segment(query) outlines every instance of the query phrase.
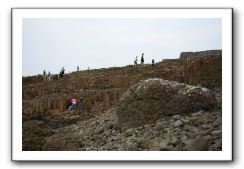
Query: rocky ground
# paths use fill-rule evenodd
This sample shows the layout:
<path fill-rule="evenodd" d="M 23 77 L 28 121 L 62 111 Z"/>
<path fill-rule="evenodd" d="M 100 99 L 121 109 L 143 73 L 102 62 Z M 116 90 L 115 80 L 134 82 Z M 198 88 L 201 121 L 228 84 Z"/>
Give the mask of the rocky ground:
<path fill-rule="evenodd" d="M 202 111 L 197 112 L 186 115 L 175 115 L 159 119 L 156 123 L 150 124 L 146 124 L 142 126 L 128 129 L 124 131 L 119 130 L 116 115 L 113 111 L 108 112 L 102 116 L 62 128 L 57 129 L 54 135 L 47 137 L 42 150 L 77 150 L 86 151 L 90 150 L 101 151 L 136 151 L 140 150 L 161 151 L 180 151 L 184 150 L 197 151 L 217 151 L 222 150 L 221 112 L 217 111 L 210 112 Z"/>
<path fill-rule="evenodd" d="M 117 105 L 111 108 L 101 115 L 85 120 L 76 121 L 76 123 L 57 128 L 53 128 L 46 123 L 36 120 L 30 120 L 23 123 L 23 150 L 61 151 L 146 151 L 222 151 L 222 115 L 221 107 L 213 96 L 211 92 L 204 88 L 191 86 L 177 82 L 163 81 L 159 79 L 150 79 L 152 80 L 143 81 L 131 87 Z M 147 102 L 139 96 L 146 96 L 150 92 L 154 93 L 147 98 Z M 150 108 L 151 103 L 161 109 L 158 110 Z M 137 110 L 132 100 L 135 99 L 137 104 L 140 105 Z M 142 109 L 141 106 L 146 103 L 149 107 Z M 128 98 L 133 99 L 128 102 L 123 99 Z M 217 94 L 216 96 L 221 99 L 221 95 Z M 135 117 L 139 117 L 137 121 Z M 138 94 L 135 89 L 138 89 Z M 186 105 L 184 100 L 187 100 Z"/>

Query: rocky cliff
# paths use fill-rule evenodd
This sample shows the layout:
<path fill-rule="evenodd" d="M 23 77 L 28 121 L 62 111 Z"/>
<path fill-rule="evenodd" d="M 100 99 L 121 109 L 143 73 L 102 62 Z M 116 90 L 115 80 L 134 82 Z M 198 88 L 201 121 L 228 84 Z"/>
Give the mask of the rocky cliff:
<path fill-rule="evenodd" d="M 207 51 L 192 52 L 182 52 L 180 55 L 180 59 L 183 59 L 191 57 L 191 58 L 194 57 L 203 57 L 211 55 L 222 55 L 222 50 L 205 50 Z"/>
<path fill-rule="evenodd" d="M 153 68 L 148 64 L 133 66 L 119 67 L 73 72 L 55 80 L 49 80 L 44 76 L 23 77 L 23 88 L 22 92 L 23 102 L 23 150 L 91 150 L 130 150 L 125 143 L 118 144 L 114 137 L 123 139 L 128 133 L 120 128 L 134 130 L 131 136 L 135 137 L 135 130 L 144 135 L 147 130 L 144 130 L 145 124 L 149 131 L 154 130 L 158 124 L 162 114 L 166 114 L 165 118 L 169 120 L 175 115 L 179 116 L 181 131 L 187 124 L 189 128 L 195 127 L 201 131 L 203 127 L 211 131 L 206 134 L 215 137 L 210 133 L 221 129 L 221 124 L 217 123 L 221 117 L 222 55 L 210 53 L 200 57 L 184 57 L 180 59 L 165 60 L 156 64 Z M 145 88 L 137 89 L 141 90 L 137 96 L 129 92 L 135 91 L 130 88 L 134 86 L 137 88 L 148 79 L 153 79 L 157 81 L 157 78 L 170 85 L 164 89 L 157 85 L 153 85 L 151 96 L 147 100 Z M 85 99 L 83 112 L 66 110 L 67 103 L 70 98 L 75 96 L 77 98 L 81 96 Z M 216 89 L 215 95 L 218 102 L 210 96 L 205 88 L 209 84 L 215 85 Z M 103 139 L 109 139 L 113 140 L 112 142 L 118 146 L 114 149 L 106 147 L 108 143 L 97 143 Z M 123 106 L 137 100 L 139 97 L 141 100 L 141 106 L 135 105 L 125 111 L 127 107 Z M 132 120 L 138 120 L 138 124 L 134 125 L 125 124 L 122 117 Z M 196 119 L 192 121 L 202 121 L 205 127 L 193 125 L 196 122 L 190 122 L 192 117 Z M 211 139 L 205 142 L 209 145 L 214 145 L 218 142 Z M 144 149 L 137 146 L 137 150 L 148 150 L 155 146 L 150 145 Z M 207 150 L 219 150 L 221 146 L 217 148 L 207 146 Z M 185 145 L 177 148 L 188 150 L 192 149 L 185 147 L 191 143 Z M 157 111 L 149 107 L 152 105 L 160 107 Z M 191 117 L 191 114 L 201 111 L 200 115 Z M 134 137 L 134 141 L 127 141 L 131 143 L 139 144 Z M 157 135 L 164 134 L 163 130 L 158 131 Z M 169 125 L 174 126 L 175 122 L 171 120 Z M 221 134 L 215 139 L 217 140 L 221 139 Z M 189 91 L 192 96 L 187 98 Z M 210 116 L 215 119 L 206 119 Z M 174 133 L 173 126 L 172 130 L 172 138 Z M 129 101 L 125 99 L 126 93 Z M 150 116 L 150 111 L 155 113 Z M 135 110 L 133 113 L 127 110 Z M 193 88 L 188 86 L 193 84 Z M 146 104 L 148 108 L 144 110 Z M 216 121 L 217 124 L 211 124 Z M 189 143 L 194 140 L 188 140 Z M 189 132 L 189 136 L 193 133 Z"/>

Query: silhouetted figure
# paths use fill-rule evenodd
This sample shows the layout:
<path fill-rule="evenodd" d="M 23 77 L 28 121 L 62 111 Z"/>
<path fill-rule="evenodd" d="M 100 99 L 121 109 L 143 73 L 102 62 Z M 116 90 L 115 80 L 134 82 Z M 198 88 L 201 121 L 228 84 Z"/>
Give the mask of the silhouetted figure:
<path fill-rule="evenodd" d="M 60 78 L 64 77 L 65 71 L 64 67 L 63 67 L 60 72 Z"/>
<path fill-rule="evenodd" d="M 141 64 L 144 64 L 144 53 L 142 53 L 141 62 Z"/>
<path fill-rule="evenodd" d="M 154 68 L 155 64 L 154 59 L 152 59 L 152 66 L 151 64 L 152 68 Z"/>
<path fill-rule="evenodd" d="M 137 60 L 138 62 L 137 55 L 134 61 L 134 65 L 137 65 Z"/>
<path fill-rule="evenodd" d="M 49 70 L 48 75 L 48 79 L 50 82 L 51 78 L 51 74 Z"/>
<path fill-rule="evenodd" d="M 66 74 L 65 73 L 65 71 L 64 66 L 61 70 L 62 75 Z"/>
<path fill-rule="evenodd" d="M 62 78 L 63 76 L 62 69 L 59 74 L 59 77 Z"/>
<path fill-rule="evenodd" d="M 46 76 L 46 71 L 44 70 L 43 72 L 43 76 Z"/>
<path fill-rule="evenodd" d="M 79 71 L 79 66 L 77 66 L 77 71 Z"/>

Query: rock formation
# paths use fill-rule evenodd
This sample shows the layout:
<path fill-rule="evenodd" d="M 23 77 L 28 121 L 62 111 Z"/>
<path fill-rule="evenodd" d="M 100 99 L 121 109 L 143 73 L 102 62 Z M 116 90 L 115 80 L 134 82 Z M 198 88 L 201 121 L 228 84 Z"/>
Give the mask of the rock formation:
<path fill-rule="evenodd" d="M 180 59 L 183 59 L 191 57 L 203 57 L 211 55 L 222 55 L 222 50 L 205 50 L 207 51 L 193 52 L 182 52 L 180 55 Z"/>
<path fill-rule="evenodd" d="M 188 57 L 189 53 L 185 53 L 183 58 L 177 59 L 168 59 L 158 63 L 152 68 L 150 64 L 146 64 L 134 66 L 118 67 L 74 72 L 59 79 L 49 81 L 46 77 L 41 76 L 23 77 L 22 103 L 23 131 L 23 150 L 51 150 L 87 150 L 173 150 L 222 150 L 221 109 L 221 105 L 222 57 L 219 53 L 199 52 L 196 57 Z M 67 103 L 70 98 L 75 96 L 77 98 L 81 96 L 85 99 L 83 112 L 66 110 Z M 215 96 L 206 88 L 207 84 L 212 84 L 215 88 Z"/>
<path fill-rule="evenodd" d="M 140 82 L 130 88 L 122 97 L 117 107 L 118 107 L 117 112 L 119 120 L 119 126 L 127 128 L 136 127 L 143 125 L 147 123 L 155 122 L 158 118 L 167 115 L 176 115 L 187 114 L 201 110 L 213 110 L 216 106 L 216 100 L 213 92 L 205 88 L 197 86 L 192 86 L 181 83 L 156 78 L 152 78 Z"/>

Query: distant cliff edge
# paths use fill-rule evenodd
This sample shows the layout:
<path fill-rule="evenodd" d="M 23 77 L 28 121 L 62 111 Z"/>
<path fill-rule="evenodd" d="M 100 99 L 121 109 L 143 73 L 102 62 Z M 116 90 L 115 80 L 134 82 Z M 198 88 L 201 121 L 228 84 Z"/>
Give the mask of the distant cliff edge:
<path fill-rule="evenodd" d="M 180 59 L 183 59 L 191 57 L 200 57 L 212 55 L 222 55 L 222 50 L 206 50 L 206 51 L 190 52 L 181 52 L 180 57 Z"/>

